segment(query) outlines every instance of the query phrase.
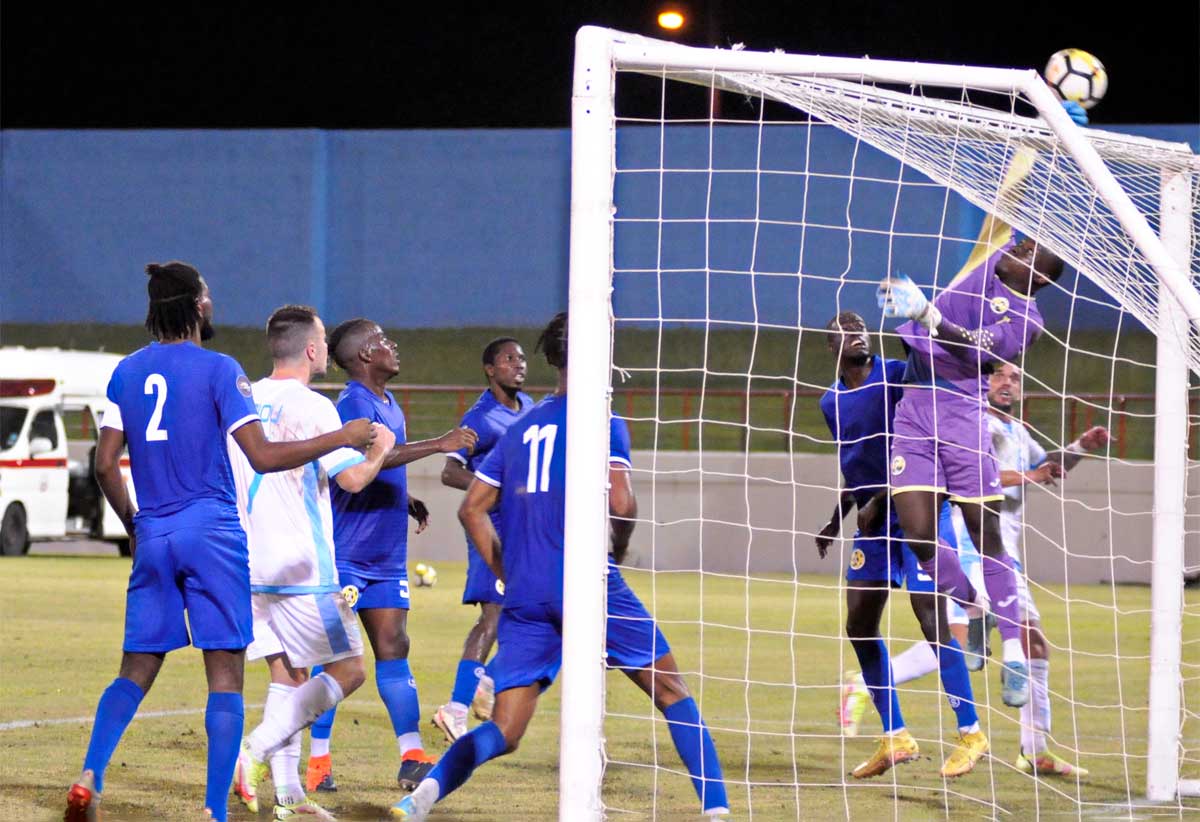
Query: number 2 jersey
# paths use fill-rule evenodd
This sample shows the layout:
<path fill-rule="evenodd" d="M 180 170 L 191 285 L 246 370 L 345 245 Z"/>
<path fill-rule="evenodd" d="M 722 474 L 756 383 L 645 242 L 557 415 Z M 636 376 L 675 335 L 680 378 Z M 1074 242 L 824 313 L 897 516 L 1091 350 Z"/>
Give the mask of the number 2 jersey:
<path fill-rule="evenodd" d="M 479 480 L 500 489 L 500 505 L 502 558 L 505 574 L 505 609 L 533 603 L 561 603 L 563 594 L 564 524 L 565 514 L 565 458 L 567 429 L 567 397 L 562 395 L 552 395 L 542 400 L 511 426 L 474 474 Z M 623 420 L 611 418 L 609 461 L 630 466 L 630 442 L 628 429 Z"/>
<path fill-rule="evenodd" d="M 340 591 L 337 573 L 330 490 L 331 480 L 343 470 L 364 461 L 364 456 L 352 448 L 340 448 L 295 469 L 263 475 L 256 473 L 234 440 L 229 439 L 229 454 L 237 489 L 238 507 L 248 538 L 252 592 L 290 595 Z M 311 439 L 338 430 L 343 426 L 333 403 L 295 379 L 264 379 L 251 386 L 257 413 L 269 440 L 283 442 Z"/>
<path fill-rule="evenodd" d="M 135 520 L 139 540 L 184 528 L 209 529 L 240 529 L 236 506 L 235 489 L 225 438 L 241 426 L 260 419 L 251 398 L 251 384 L 236 360 L 188 342 L 164 344 L 154 342 L 122 360 L 114 371 L 106 391 L 109 402 L 101 426 L 123 431 L 129 450 L 131 470 L 139 508 Z"/>

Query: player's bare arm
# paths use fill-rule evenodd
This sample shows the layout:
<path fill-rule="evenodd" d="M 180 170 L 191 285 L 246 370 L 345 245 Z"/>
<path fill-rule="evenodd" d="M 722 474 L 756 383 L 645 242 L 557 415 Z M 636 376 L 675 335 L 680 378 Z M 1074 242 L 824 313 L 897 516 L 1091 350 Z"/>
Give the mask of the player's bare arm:
<path fill-rule="evenodd" d="M 271 442 L 266 437 L 261 423 L 256 420 L 241 426 L 231 434 L 257 473 L 268 473 L 297 468 L 339 448 L 346 447 L 362 450 L 369 448 L 376 436 L 376 430 L 370 420 L 361 418 L 347 423 L 340 429 L 311 439 L 285 442 Z"/>
<path fill-rule="evenodd" d="M 1057 462 L 1048 459 L 1036 468 L 1022 471 L 1004 469 L 1000 471 L 1001 487 L 1008 487 L 1022 486 L 1026 484 L 1037 484 L 1051 486 L 1056 485 L 1055 480 L 1064 476 L 1065 472 L 1064 467 Z"/>
<path fill-rule="evenodd" d="M 95 477 L 105 497 L 120 519 L 127 533 L 132 539 L 134 534 L 134 516 L 136 512 L 120 471 L 120 459 L 125 447 L 125 439 L 124 432 L 115 428 L 101 427 L 95 458 Z"/>
<path fill-rule="evenodd" d="M 352 493 L 358 493 L 374 480 L 382 466 L 385 458 L 394 446 L 396 436 L 389 428 L 377 423 L 373 423 L 376 433 L 376 438 L 367 451 L 365 460 L 338 473 L 334 479 L 343 490 Z"/>
<path fill-rule="evenodd" d="M 499 489 L 476 479 L 470 486 L 460 506 L 458 516 L 464 529 L 481 556 L 499 579 L 504 580 L 503 567 L 501 560 L 501 545 L 488 513 L 496 504 L 499 498 Z"/>
<path fill-rule="evenodd" d="M 473 474 L 457 459 L 451 457 L 447 459 L 441 475 L 441 481 L 443 485 L 460 490 L 466 490 L 474 479 Z"/>
<path fill-rule="evenodd" d="M 827 522 L 816 535 L 815 540 L 818 552 L 820 558 L 825 558 L 832 541 L 839 536 L 841 529 L 841 523 L 855 505 L 854 495 L 849 490 L 843 490 L 838 503 Z"/>
<path fill-rule="evenodd" d="M 438 453 L 449 453 L 465 449 L 471 454 L 478 439 L 476 432 L 467 427 L 457 427 L 437 438 L 394 446 L 384 461 L 383 468 L 388 469 L 398 467 Z"/>
<path fill-rule="evenodd" d="M 1108 445 L 1112 438 L 1108 429 L 1102 426 L 1093 426 L 1062 450 L 1049 453 L 1046 458 L 1047 462 L 1059 463 L 1065 473 L 1074 468 L 1083 457 L 1096 452 Z"/>
<path fill-rule="evenodd" d="M 636 522 L 637 512 L 636 498 L 632 487 L 629 469 L 624 465 L 609 463 L 609 506 L 611 529 L 611 546 L 614 562 L 619 565 L 623 563 Z"/>

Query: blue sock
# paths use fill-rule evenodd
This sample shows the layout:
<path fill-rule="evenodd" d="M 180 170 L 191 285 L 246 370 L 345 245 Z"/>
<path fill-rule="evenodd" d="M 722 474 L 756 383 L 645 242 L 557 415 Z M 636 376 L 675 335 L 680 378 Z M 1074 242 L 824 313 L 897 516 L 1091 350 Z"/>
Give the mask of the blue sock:
<path fill-rule="evenodd" d="M 479 675 L 484 669 L 483 663 L 464 659 L 459 662 L 454 685 L 450 701 L 470 706 L 479 681 Z"/>
<path fill-rule="evenodd" d="M 453 743 L 430 773 L 429 778 L 436 780 L 439 786 L 439 800 L 458 788 L 467 781 L 475 769 L 486 762 L 503 754 L 507 748 L 507 743 L 500 729 L 492 722 L 487 722 L 461 737 Z"/>
<path fill-rule="evenodd" d="M 850 640 L 860 664 L 863 678 L 869 690 L 873 702 L 882 720 L 884 733 L 889 733 L 904 726 L 897 693 L 893 681 L 889 655 L 884 641 L 878 638 Z"/>
<path fill-rule="evenodd" d="M 956 639 L 950 638 L 948 642 L 935 648 L 939 662 L 941 681 L 960 728 L 968 727 L 979 721 L 973 698 L 973 692 L 968 672 L 966 668 L 961 647 Z"/>
<path fill-rule="evenodd" d="M 419 731 L 420 710 L 417 690 L 407 659 L 376 661 L 375 669 L 377 689 L 388 713 L 396 736 Z"/>
<path fill-rule="evenodd" d="M 102 694 L 97 709 L 93 729 L 84 762 L 83 768 L 93 770 L 95 777 L 95 788 L 97 793 L 103 792 L 105 770 L 125 730 L 135 714 L 145 694 L 137 684 L 127 678 L 116 678 Z"/>
<path fill-rule="evenodd" d="M 244 723 L 244 707 L 242 694 L 233 692 L 210 692 L 205 715 L 205 727 L 208 739 L 208 757 L 205 807 L 211 809 L 215 822 L 226 822 L 228 798 L 241 743 Z"/>
<path fill-rule="evenodd" d="M 332 730 L 336 716 L 336 706 L 319 716 L 310 729 L 312 739 L 330 739 Z M 324 671 L 323 666 L 318 665 L 311 669 L 311 677 L 315 677 Z"/>
<path fill-rule="evenodd" d="M 676 749 L 691 775 L 693 784 L 704 810 L 729 807 L 721 768 L 710 732 L 703 722 L 694 700 L 690 696 L 671 705 L 663 711 Z"/>

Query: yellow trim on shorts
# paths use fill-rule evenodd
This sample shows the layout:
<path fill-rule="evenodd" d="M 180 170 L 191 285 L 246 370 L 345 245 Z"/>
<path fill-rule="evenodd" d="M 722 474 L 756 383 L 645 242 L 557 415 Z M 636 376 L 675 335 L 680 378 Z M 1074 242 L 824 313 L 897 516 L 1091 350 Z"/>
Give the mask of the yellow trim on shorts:
<path fill-rule="evenodd" d="M 949 501 L 957 503 L 982 503 L 1000 501 L 1005 498 L 1005 494 L 995 494 L 979 497 L 964 497 L 953 495 L 949 496 Z"/>
<path fill-rule="evenodd" d="M 921 491 L 931 491 L 937 493 L 946 493 L 947 489 L 945 487 L 922 485 L 911 485 L 907 486 L 895 487 L 890 491 L 892 495 L 908 492 Z"/>

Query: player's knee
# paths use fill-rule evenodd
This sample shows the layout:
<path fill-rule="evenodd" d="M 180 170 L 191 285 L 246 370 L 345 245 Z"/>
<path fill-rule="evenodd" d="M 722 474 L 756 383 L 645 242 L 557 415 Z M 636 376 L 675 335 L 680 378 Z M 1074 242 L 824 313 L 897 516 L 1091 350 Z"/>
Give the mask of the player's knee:
<path fill-rule="evenodd" d="M 362 686 L 365 682 L 365 671 L 362 656 L 341 660 L 334 665 L 326 666 L 325 671 L 335 678 L 343 692 L 344 696 L 348 696 Z"/>

